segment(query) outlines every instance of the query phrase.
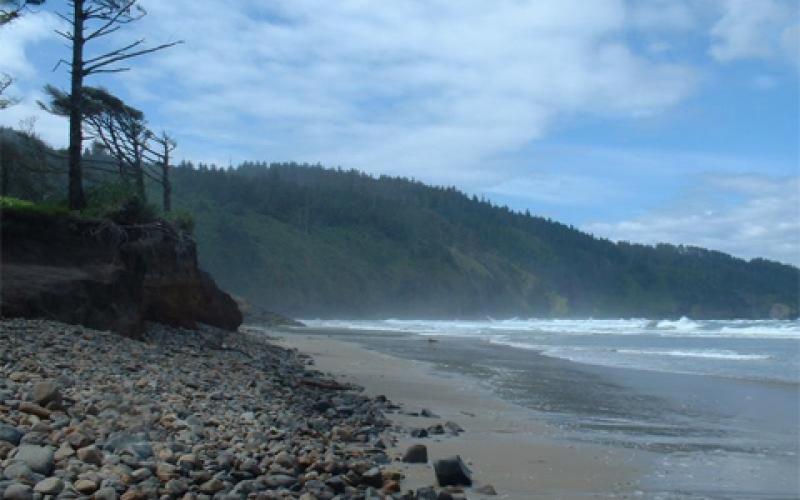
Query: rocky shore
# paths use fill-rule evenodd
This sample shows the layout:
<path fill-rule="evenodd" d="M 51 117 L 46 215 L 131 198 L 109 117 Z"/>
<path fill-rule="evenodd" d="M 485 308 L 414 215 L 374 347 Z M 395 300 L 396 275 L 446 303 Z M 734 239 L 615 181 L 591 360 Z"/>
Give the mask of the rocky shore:
<path fill-rule="evenodd" d="M 152 498 L 182 498 L 186 500 L 299 498 L 304 499 L 459 498 L 459 489 L 402 491 L 402 474 L 386 451 L 396 433 L 384 413 L 396 408 L 384 397 L 368 398 L 357 387 L 344 385 L 312 368 L 312 360 L 299 352 L 272 344 L 263 335 L 247 332 L 233 333 L 205 327 L 195 332 L 150 325 L 141 341 L 110 333 L 44 320 L 0 320 L 0 498 L 7 500 L 77 498 L 137 500 Z"/>

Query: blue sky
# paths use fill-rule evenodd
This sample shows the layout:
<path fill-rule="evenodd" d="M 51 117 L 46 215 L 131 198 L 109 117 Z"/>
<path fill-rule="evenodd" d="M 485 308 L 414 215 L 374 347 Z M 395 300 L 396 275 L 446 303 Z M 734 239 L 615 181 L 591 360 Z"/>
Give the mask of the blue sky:
<path fill-rule="evenodd" d="M 604 237 L 649 243 L 662 241 L 708 247 L 748 258 L 760 256 L 800 265 L 799 99 L 798 94 L 800 19 L 797 0 L 677 0 L 443 1 L 294 0 L 217 2 L 143 0 L 149 16 L 117 33 L 109 47 L 144 36 L 153 44 L 184 39 L 185 45 L 135 61 L 130 72 L 87 82 L 106 86 L 145 112 L 153 128 L 170 130 L 179 140 L 178 157 L 226 165 L 246 160 L 299 160 L 411 177 L 435 184 L 453 185 L 518 209 L 551 217 Z M 63 8 L 63 1 L 50 0 L 47 7 L 0 31 L 0 70 L 18 78 L 13 91 L 23 102 L 0 114 L 0 124 L 18 126 L 19 121 L 35 115 L 37 133 L 56 146 L 66 143 L 66 123 L 35 109 L 44 83 L 67 87 L 68 73 L 51 69 L 69 51 L 52 31 L 60 22 L 52 13 Z"/>

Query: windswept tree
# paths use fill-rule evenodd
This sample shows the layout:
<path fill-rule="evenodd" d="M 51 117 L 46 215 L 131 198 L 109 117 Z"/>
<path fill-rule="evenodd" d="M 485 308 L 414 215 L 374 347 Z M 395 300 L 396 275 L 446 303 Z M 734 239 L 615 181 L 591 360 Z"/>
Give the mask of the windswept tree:
<path fill-rule="evenodd" d="M 82 134 L 83 138 L 96 140 L 116 160 L 121 177 L 125 180 L 133 179 L 137 194 L 142 200 L 146 200 L 145 183 L 145 175 L 156 181 L 160 181 L 159 177 L 146 171 L 145 154 L 150 148 L 147 143 L 153 135 L 148 129 L 146 120 L 143 112 L 126 104 L 120 99 L 103 88 L 83 87 Z M 70 95 L 48 84 L 45 88 L 51 99 L 49 104 L 39 103 L 46 110 L 57 115 L 69 116 L 71 105 Z"/>
<path fill-rule="evenodd" d="M 6 91 L 12 84 L 14 80 L 11 76 L 4 73 L 0 74 L 0 110 L 4 109 L 8 107 L 17 103 L 17 99 L 3 96 Z"/>
<path fill-rule="evenodd" d="M 152 148 L 146 146 L 148 152 L 155 156 L 154 162 L 161 167 L 161 178 L 160 182 L 163 190 L 163 211 L 168 213 L 171 209 L 171 196 L 172 188 L 169 174 L 171 153 L 177 146 L 177 142 L 165 130 L 159 136 L 152 135 L 151 138 L 156 147 Z"/>
<path fill-rule="evenodd" d="M 20 17 L 25 10 L 30 6 L 38 6 L 43 4 L 45 0 L 0 0 L 0 26 L 4 25 Z"/>
<path fill-rule="evenodd" d="M 144 39 L 139 39 L 121 47 L 96 55 L 86 56 L 85 51 L 87 45 L 118 31 L 125 25 L 139 20 L 146 15 L 146 11 L 138 4 L 137 0 L 68 0 L 70 12 L 58 15 L 70 25 L 69 31 L 56 31 L 70 43 L 72 50 L 71 60 L 60 59 L 59 64 L 66 64 L 70 67 L 71 81 L 69 97 L 69 137 L 68 156 L 69 178 L 69 205 L 71 209 L 79 209 L 85 206 L 81 166 L 82 144 L 83 140 L 82 127 L 86 104 L 84 96 L 84 79 L 92 74 L 124 72 L 131 68 L 119 65 L 127 60 L 146 54 L 162 50 L 180 43 L 180 41 L 147 47 Z"/>

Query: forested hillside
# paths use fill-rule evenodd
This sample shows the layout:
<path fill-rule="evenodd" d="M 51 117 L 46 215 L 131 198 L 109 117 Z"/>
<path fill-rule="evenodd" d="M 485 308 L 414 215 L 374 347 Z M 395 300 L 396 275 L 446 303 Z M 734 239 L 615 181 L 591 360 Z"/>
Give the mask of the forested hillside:
<path fill-rule="evenodd" d="M 764 317 L 779 312 L 797 316 L 800 273 L 795 267 L 759 259 L 748 262 L 719 252 L 671 245 L 643 246 L 598 239 L 560 223 L 499 207 L 449 188 L 430 187 L 414 181 L 387 177 L 374 178 L 358 172 L 327 169 L 316 166 L 245 164 L 234 170 L 183 166 L 173 170 L 175 207 L 193 213 L 202 263 L 224 287 L 258 305 L 299 317 L 505 317 L 514 316 L 671 317 L 684 315 L 697 318 Z"/>

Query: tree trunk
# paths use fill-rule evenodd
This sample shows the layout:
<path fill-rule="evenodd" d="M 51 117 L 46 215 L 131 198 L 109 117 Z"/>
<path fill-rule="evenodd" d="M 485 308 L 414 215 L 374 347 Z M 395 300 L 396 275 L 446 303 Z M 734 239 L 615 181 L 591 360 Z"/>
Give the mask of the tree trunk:
<path fill-rule="evenodd" d="M 83 187 L 81 164 L 82 150 L 82 126 L 83 100 L 82 96 L 83 78 L 84 18 L 83 0 L 74 0 L 72 53 L 70 107 L 68 161 L 68 201 L 70 210 L 78 210 L 86 207 L 86 202 Z"/>
<path fill-rule="evenodd" d="M 133 153 L 136 155 L 135 162 L 135 170 L 137 195 L 138 195 L 142 202 L 146 202 L 146 196 L 144 176 L 144 169 L 142 161 L 142 155 L 139 149 L 139 145 L 135 145 L 137 152 Z"/>
<path fill-rule="evenodd" d="M 163 208 L 164 212 L 171 212 L 171 186 L 169 178 L 169 151 L 168 146 L 165 146 L 164 162 L 162 166 L 162 174 L 163 196 Z"/>
<path fill-rule="evenodd" d="M 9 174 L 10 164 L 11 162 L 10 155 L 7 151 L 6 145 L 4 140 L 0 139 L 0 195 L 4 196 L 8 196 Z"/>

